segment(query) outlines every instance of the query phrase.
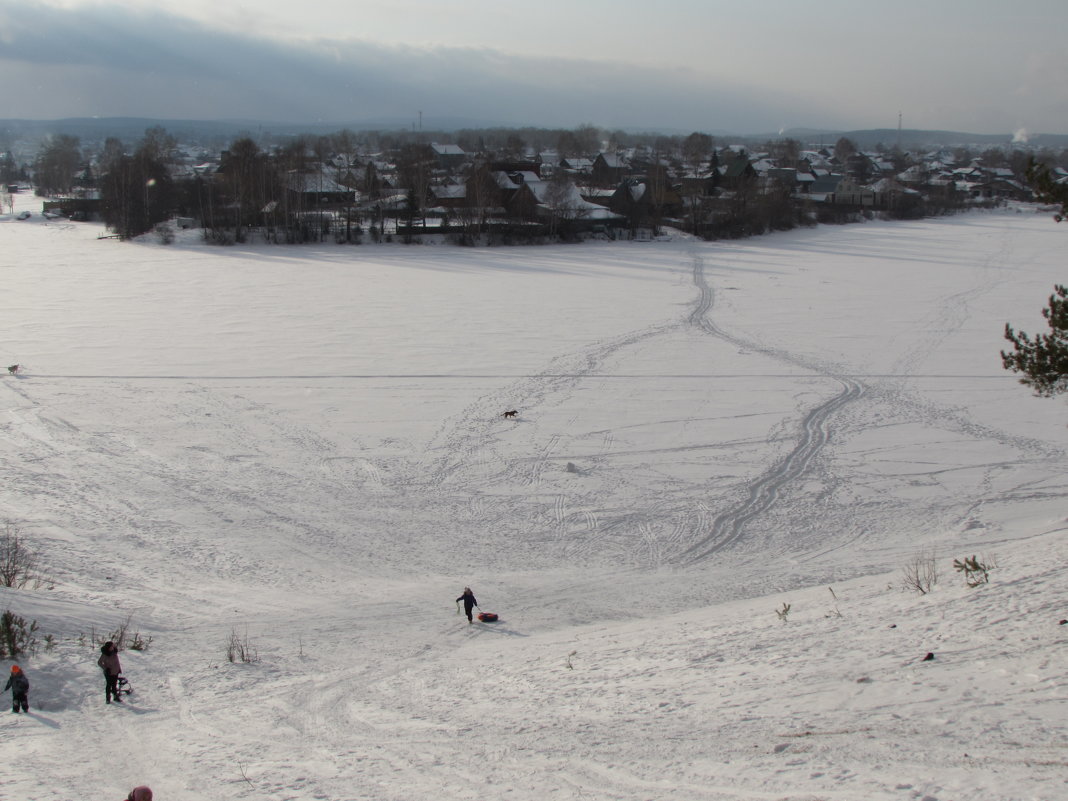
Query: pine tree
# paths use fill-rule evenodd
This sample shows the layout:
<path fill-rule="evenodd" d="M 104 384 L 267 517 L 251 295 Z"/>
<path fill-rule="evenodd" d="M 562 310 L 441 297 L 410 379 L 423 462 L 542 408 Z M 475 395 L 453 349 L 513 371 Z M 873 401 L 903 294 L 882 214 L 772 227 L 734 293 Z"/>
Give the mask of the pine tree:
<path fill-rule="evenodd" d="M 1004 369 L 1023 374 L 1019 382 L 1032 388 L 1036 395 L 1050 397 L 1068 390 L 1068 286 L 1056 285 L 1054 294 L 1049 297 L 1049 305 L 1041 312 L 1049 324 L 1050 332 L 1029 337 L 1024 331 L 1016 332 L 1010 324 L 1006 324 L 1005 336 L 1014 346 L 1013 352 L 1001 351 Z"/>
<path fill-rule="evenodd" d="M 1006 324 L 1004 337 L 1014 345 L 1012 352 L 1001 351 L 1004 369 L 1023 374 L 1019 381 L 1032 389 L 1036 395 L 1049 397 L 1068 391 L 1068 287 L 1055 284 L 1055 293 L 1049 297 L 1049 305 L 1041 311 L 1049 326 L 1051 332 L 1030 337 L 1023 331 L 1016 332 L 1010 324 Z M 1060 205 L 1060 211 L 1053 217 L 1058 223 L 1068 216 L 1068 185 L 1056 182 L 1049 168 L 1032 160 L 1027 171 L 1027 177 L 1039 201 Z"/>

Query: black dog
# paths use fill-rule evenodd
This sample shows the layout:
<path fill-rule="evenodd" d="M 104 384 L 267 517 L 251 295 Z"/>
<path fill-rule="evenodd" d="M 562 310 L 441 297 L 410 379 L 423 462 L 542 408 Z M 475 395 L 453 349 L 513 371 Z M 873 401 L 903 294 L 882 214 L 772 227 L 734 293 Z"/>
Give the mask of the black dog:
<path fill-rule="evenodd" d="M 519 411 L 515 410 L 510 410 L 504 412 L 502 416 L 506 418 L 512 417 L 516 417 Z"/>

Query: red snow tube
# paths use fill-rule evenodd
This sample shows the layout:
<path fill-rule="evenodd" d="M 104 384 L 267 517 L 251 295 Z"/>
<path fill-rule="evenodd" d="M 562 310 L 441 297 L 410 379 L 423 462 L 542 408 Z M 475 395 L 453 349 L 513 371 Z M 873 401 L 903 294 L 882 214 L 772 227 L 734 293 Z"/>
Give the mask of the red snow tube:
<path fill-rule="evenodd" d="M 496 613 L 488 612 L 480 612 L 478 615 L 478 619 L 483 622 L 495 622 L 498 620 L 498 616 Z"/>

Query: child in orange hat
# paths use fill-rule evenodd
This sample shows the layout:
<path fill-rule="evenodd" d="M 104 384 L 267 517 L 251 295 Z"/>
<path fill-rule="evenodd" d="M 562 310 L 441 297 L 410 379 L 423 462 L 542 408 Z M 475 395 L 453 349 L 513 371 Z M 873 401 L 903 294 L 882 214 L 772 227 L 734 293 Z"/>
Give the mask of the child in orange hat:
<path fill-rule="evenodd" d="M 11 674 L 3 690 L 11 689 L 12 693 L 12 712 L 17 714 L 20 710 L 20 706 L 23 712 L 28 712 L 28 700 L 29 682 L 18 665 L 13 665 L 11 669 Z"/>

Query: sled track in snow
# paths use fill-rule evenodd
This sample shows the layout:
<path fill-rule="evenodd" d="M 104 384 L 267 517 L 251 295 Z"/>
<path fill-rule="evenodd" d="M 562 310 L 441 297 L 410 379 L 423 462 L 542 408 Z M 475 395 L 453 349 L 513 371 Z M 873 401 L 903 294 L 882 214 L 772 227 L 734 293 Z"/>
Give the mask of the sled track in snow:
<path fill-rule="evenodd" d="M 714 520 L 708 534 L 680 554 L 679 560 L 690 564 L 699 562 L 740 539 L 748 522 L 770 508 L 777 499 L 779 491 L 787 484 L 802 476 L 830 439 L 829 420 L 837 411 L 863 394 L 862 386 L 853 380 L 842 380 L 844 387 L 842 392 L 809 412 L 802 421 L 800 441 L 784 459 L 751 483 L 747 498 L 735 508 L 721 514 Z"/>
<path fill-rule="evenodd" d="M 749 522 L 772 507 L 784 487 L 805 473 L 830 439 L 830 420 L 838 411 L 864 394 L 864 387 L 855 379 L 831 375 L 825 368 L 803 362 L 786 352 L 757 345 L 726 333 L 713 324 L 708 317 L 714 301 L 714 294 L 704 275 L 704 261 L 696 254 L 693 261 L 693 280 L 699 291 L 699 298 L 688 318 L 689 324 L 705 332 L 745 348 L 754 350 L 788 363 L 801 365 L 839 381 L 843 387 L 841 392 L 808 412 L 802 419 L 799 441 L 786 457 L 749 484 L 747 497 L 734 507 L 716 516 L 707 532 L 675 557 L 675 561 L 687 565 L 697 564 L 741 539 Z"/>

